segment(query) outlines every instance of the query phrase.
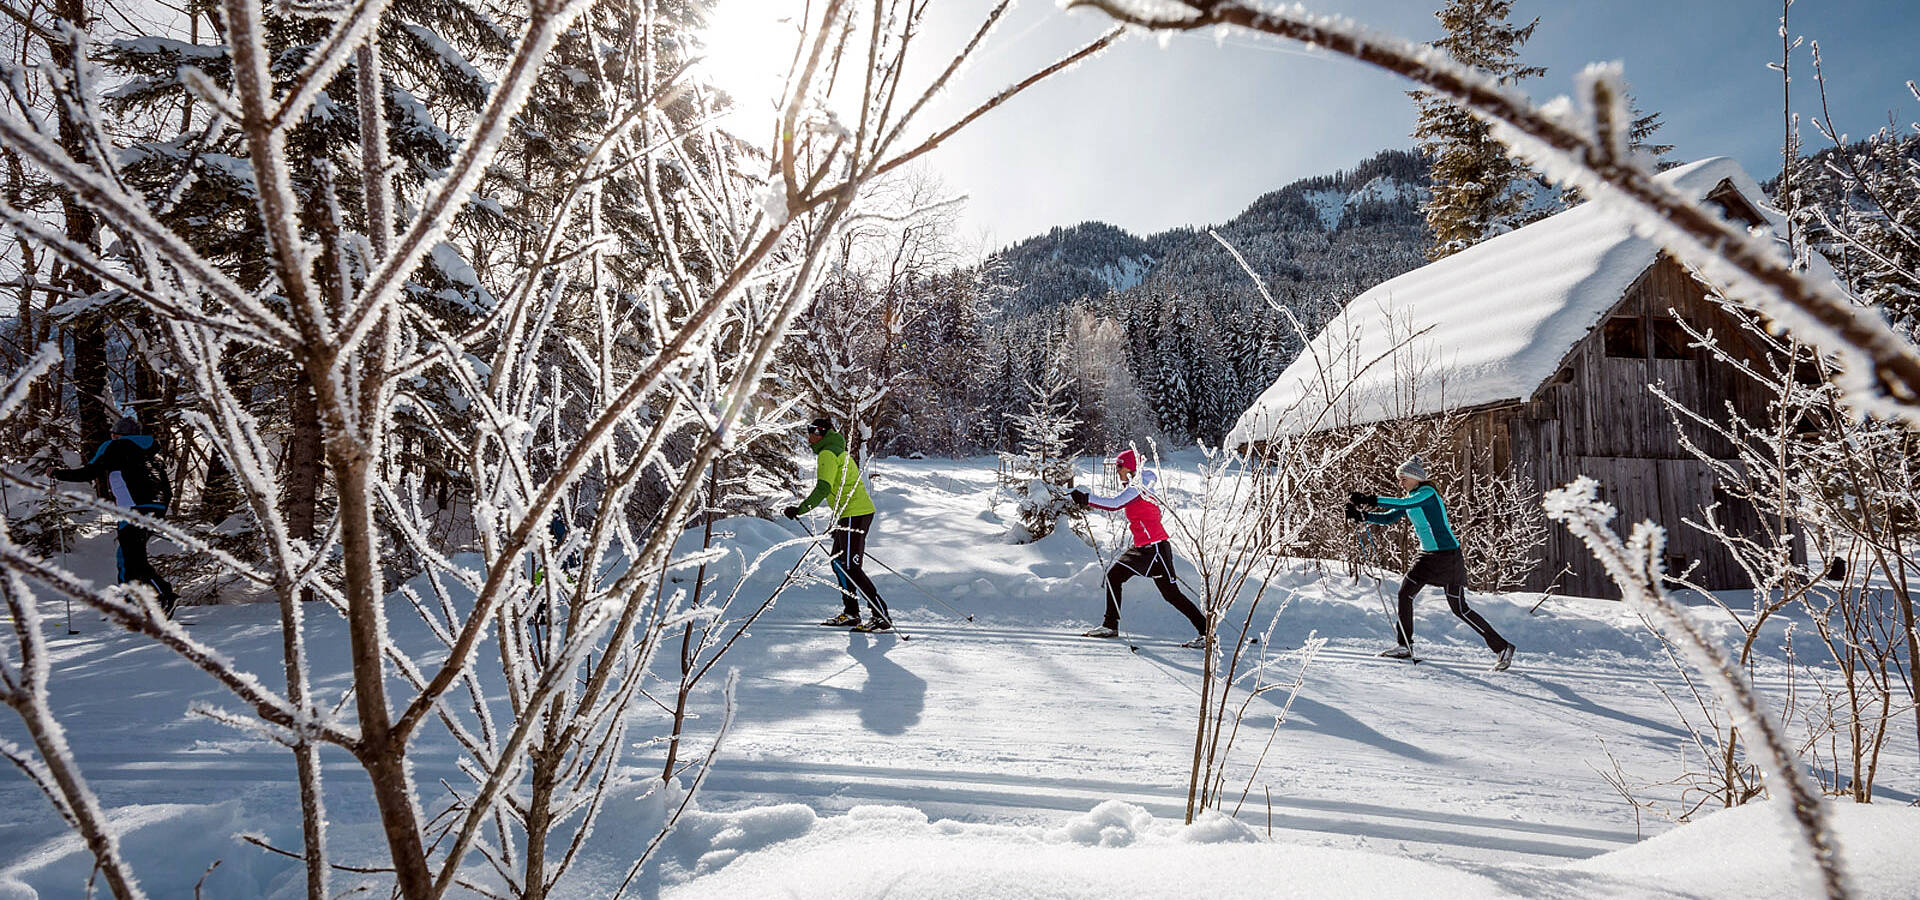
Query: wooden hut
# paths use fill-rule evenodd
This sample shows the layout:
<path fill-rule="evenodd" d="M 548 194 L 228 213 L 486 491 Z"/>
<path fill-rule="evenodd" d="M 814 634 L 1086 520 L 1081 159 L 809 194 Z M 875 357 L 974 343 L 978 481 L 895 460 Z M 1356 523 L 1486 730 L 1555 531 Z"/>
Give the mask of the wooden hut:
<path fill-rule="evenodd" d="M 1693 348 L 1673 314 L 1730 342 L 1744 334 L 1711 298 L 1699 275 L 1672 258 L 1615 211 L 1589 202 L 1383 283 L 1352 300 L 1238 422 L 1229 444 L 1263 441 L 1277 433 L 1359 426 L 1444 410 L 1466 416 L 1457 460 L 1490 460 L 1495 472 L 1524 474 L 1535 490 L 1558 487 L 1583 474 L 1599 480 L 1623 522 L 1655 521 L 1669 528 L 1668 569 L 1694 568 L 1694 580 L 1712 589 L 1744 588 L 1748 580 L 1724 550 L 1682 521 L 1718 499 L 1720 521 L 1751 529 L 1755 512 L 1726 503 L 1707 464 L 1685 449 L 1664 403 L 1647 388 L 1654 383 L 1691 408 L 1720 415 L 1729 403 L 1744 416 L 1764 416 L 1766 401 L 1750 382 Z M 1715 157 L 1662 173 L 1665 183 L 1752 226 L 1784 230 L 1784 221 L 1749 175 L 1730 159 Z M 1582 543 L 1556 524 L 1526 588 L 1589 596 L 1617 596 L 1617 591 Z M 1733 449 L 1697 427 L 1688 435 L 1716 457 L 1730 457 Z"/>

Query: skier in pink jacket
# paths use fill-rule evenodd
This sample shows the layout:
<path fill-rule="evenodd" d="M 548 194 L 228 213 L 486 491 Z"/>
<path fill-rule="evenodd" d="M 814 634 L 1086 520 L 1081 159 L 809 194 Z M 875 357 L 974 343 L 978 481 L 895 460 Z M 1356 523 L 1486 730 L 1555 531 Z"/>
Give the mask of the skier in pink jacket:
<path fill-rule="evenodd" d="M 1180 591 L 1174 570 L 1174 559 L 1159 507 L 1146 491 L 1157 477 L 1152 471 L 1140 472 L 1137 452 L 1129 448 L 1118 455 L 1115 465 L 1125 488 L 1118 495 L 1107 497 L 1076 489 L 1071 494 L 1077 504 L 1109 511 L 1123 511 L 1128 520 L 1133 546 L 1119 556 L 1106 573 L 1106 610 L 1102 625 L 1085 633 L 1087 637 L 1118 638 L 1122 584 L 1136 574 L 1151 578 L 1164 599 L 1191 622 L 1199 636 L 1186 644 L 1197 647 L 1203 644 L 1207 626 L 1205 615 Z"/>

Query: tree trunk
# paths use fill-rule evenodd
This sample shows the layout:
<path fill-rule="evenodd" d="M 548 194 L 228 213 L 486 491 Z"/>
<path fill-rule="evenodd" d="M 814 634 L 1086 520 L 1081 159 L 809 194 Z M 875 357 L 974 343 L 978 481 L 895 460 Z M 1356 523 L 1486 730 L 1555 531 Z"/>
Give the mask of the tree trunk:
<path fill-rule="evenodd" d="M 70 322 L 65 326 L 74 339 L 74 382 L 78 404 L 78 423 L 83 453 L 108 440 L 114 418 L 107 399 L 107 353 L 105 333 L 99 322 L 90 320 Z M 62 188 L 60 192 L 67 239 L 75 245 L 97 252 L 99 248 L 99 223 L 92 210 L 80 203 L 72 191 Z M 91 159 L 83 125 L 72 118 L 69 105 L 56 102 L 61 149 L 76 161 Z M 83 297 L 99 292 L 100 280 L 82 266 L 62 265 L 56 285 Z M 91 26 L 86 0 L 57 0 L 55 14 L 84 34 Z M 55 69 L 71 72 L 81 61 L 74 60 L 72 44 L 49 40 L 50 57 Z"/>
<path fill-rule="evenodd" d="M 553 823 L 552 809 L 554 789 L 558 780 L 557 760 L 565 754 L 565 749 L 550 746 L 533 754 L 531 793 L 526 826 L 527 840 L 527 854 L 520 900 L 547 900 L 546 846 Z M 559 717 L 561 705 L 557 698 L 549 709 L 549 723 Z"/>
<path fill-rule="evenodd" d="M 406 745 L 394 735 L 385 682 L 382 580 L 377 552 L 369 472 L 370 461 L 351 434 L 334 434 L 325 442 L 326 454 L 338 488 L 340 524 L 355 700 L 362 738 L 355 752 L 368 774 L 392 860 L 399 894 L 409 900 L 426 900 L 432 896 L 433 880 L 426 859 L 412 785 L 405 763 Z M 309 377 L 332 378 L 325 361 L 308 362 Z"/>

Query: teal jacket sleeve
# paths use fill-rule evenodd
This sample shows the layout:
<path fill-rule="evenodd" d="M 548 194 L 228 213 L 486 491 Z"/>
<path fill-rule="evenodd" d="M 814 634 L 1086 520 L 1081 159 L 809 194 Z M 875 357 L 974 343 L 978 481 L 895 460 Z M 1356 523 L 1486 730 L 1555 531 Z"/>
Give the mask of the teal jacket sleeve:
<path fill-rule="evenodd" d="M 1363 515 L 1368 523 L 1376 525 L 1389 525 L 1406 516 L 1405 510 L 1396 508 L 1380 512 L 1368 512 Z"/>
<path fill-rule="evenodd" d="M 1430 486 L 1422 486 L 1406 497 L 1392 497 L 1382 496 L 1374 498 L 1374 504 L 1392 510 L 1401 510 L 1410 509 L 1421 505 L 1428 497 L 1436 493 Z"/>

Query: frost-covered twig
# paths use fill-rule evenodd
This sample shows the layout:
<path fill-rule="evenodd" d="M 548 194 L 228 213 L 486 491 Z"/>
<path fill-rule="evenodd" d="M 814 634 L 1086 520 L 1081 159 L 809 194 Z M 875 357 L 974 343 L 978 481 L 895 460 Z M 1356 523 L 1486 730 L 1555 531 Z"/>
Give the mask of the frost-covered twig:
<path fill-rule="evenodd" d="M 24 725 L 39 757 L 36 764 L 10 745 L 0 748 L 0 755 L 5 755 L 47 795 L 57 811 L 79 832 L 97 868 L 117 898 L 129 900 L 146 897 L 122 852 L 110 821 L 75 760 L 63 729 L 54 713 L 47 689 L 51 670 L 37 599 L 18 569 L 0 565 L 0 593 L 4 598 L 19 656 L 19 668 L 8 675 L 0 700 L 15 711 Z M 0 542 L 10 543 L 4 524 L 0 524 Z"/>
<path fill-rule="evenodd" d="M 1804 864 L 1818 873 L 1821 893 L 1834 900 L 1850 896 L 1838 844 L 1830 827 L 1825 800 L 1801 770 L 1775 720 L 1745 675 L 1665 591 L 1663 566 L 1664 530 L 1651 523 L 1638 523 L 1625 543 L 1609 527 L 1616 509 L 1598 499 L 1599 483 L 1583 476 L 1566 487 L 1548 492 L 1545 499 L 1546 511 L 1584 541 L 1622 591 L 1624 599 L 1677 648 L 1710 683 L 1735 724 L 1759 753 L 1769 785 L 1784 795 L 1777 800 L 1790 828 L 1799 838 L 1794 845 Z"/>

